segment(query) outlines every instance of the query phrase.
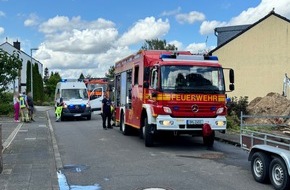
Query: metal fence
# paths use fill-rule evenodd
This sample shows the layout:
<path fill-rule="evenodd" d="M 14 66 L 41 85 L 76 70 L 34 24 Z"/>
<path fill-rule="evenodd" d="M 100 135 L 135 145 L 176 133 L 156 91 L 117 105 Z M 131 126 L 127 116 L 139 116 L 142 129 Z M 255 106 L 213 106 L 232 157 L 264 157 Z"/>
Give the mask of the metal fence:
<path fill-rule="evenodd" d="M 290 150 L 290 128 L 287 122 L 289 122 L 290 116 L 284 116 L 262 115 L 245 115 L 241 112 L 240 135 L 240 143 L 242 148 L 246 150 L 250 150 L 253 146 L 259 144 L 263 144 L 281 148 L 288 150 Z M 289 134 L 283 133 L 288 130 Z M 249 121 L 250 118 L 250 123 Z"/>

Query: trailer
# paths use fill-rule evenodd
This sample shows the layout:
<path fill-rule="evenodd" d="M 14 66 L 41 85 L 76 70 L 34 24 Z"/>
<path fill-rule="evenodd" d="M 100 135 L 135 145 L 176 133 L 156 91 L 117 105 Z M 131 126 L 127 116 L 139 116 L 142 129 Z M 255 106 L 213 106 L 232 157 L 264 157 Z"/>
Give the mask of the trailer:
<path fill-rule="evenodd" d="M 280 131 L 275 129 L 276 128 L 286 127 L 287 126 L 280 122 L 269 124 L 247 124 L 245 121 L 246 118 L 256 117 L 263 118 L 268 118 L 277 119 L 277 121 L 282 121 L 277 118 L 287 119 L 286 120 L 290 118 L 289 116 L 257 116 L 243 115 L 243 112 L 241 115 L 240 139 L 240 143 L 243 150 L 249 151 L 248 161 L 252 162 L 251 163 L 251 172 L 256 182 L 263 183 L 271 183 L 276 190 L 290 190 L 290 138 L 282 133 L 272 133 L 275 131 Z"/>

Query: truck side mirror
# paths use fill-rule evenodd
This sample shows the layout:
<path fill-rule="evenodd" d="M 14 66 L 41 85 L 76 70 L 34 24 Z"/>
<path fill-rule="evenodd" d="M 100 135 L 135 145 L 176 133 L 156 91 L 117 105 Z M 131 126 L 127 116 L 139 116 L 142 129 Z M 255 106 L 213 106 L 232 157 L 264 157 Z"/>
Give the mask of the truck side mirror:
<path fill-rule="evenodd" d="M 230 84 L 229 87 L 230 91 L 234 91 L 235 87 L 234 84 Z"/>
<path fill-rule="evenodd" d="M 229 70 L 229 75 L 230 83 L 234 83 L 234 70 L 232 69 Z"/>

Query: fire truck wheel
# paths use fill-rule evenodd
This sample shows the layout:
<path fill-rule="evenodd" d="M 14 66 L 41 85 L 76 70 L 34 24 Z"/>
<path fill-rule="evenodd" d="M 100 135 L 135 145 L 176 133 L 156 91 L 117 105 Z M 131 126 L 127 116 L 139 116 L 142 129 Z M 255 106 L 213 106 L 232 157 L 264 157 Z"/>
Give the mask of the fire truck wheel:
<path fill-rule="evenodd" d="M 284 161 L 280 158 L 275 158 L 271 161 L 270 166 L 270 179 L 271 183 L 274 187 L 276 189 L 290 189 L 290 178 L 288 174 L 287 168 Z"/>
<path fill-rule="evenodd" d="M 122 112 L 120 119 L 121 117 L 120 124 L 120 129 L 123 134 L 124 135 L 128 135 L 129 133 L 129 131 L 127 130 L 129 130 L 127 125 L 126 125 L 124 121 L 124 116 Z"/>
<path fill-rule="evenodd" d="M 270 159 L 268 155 L 263 152 L 255 152 L 252 157 L 251 160 L 251 171 L 254 178 L 257 182 L 263 183 L 267 183 L 269 180 L 269 169 Z"/>
<path fill-rule="evenodd" d="M 212 131 L 212 134 L 208 136 L 204 137 L 203 136 L 203 141 L 204 145 L 209 146 L 207 147 L 212 147 L 214 143 L 215 135 L 215 131 Z"/>
<path fill-rule="evenodd" d="M 152 147 L 154 143 L 153 137 L 154 135 L 154 125 L 150 124 L 148 124 L 148 120 L 146 117 L 144 120 L 144 129 L 145 127 L 144 132 L 145 132 L 144 135 L 145 146 L 148 147 Z"/>

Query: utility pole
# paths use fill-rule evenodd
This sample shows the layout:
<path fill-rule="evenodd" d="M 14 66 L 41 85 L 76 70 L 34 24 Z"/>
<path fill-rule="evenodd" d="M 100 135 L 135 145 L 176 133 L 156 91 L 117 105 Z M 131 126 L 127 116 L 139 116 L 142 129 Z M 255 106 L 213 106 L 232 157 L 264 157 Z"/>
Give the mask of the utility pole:
<path fill-rule="evenodd" d="M 29 49 L 31 50 L 31 95 L 33 99 L 33 61 L 32 52 L 36 50 L 38 50 L 38 48 L 33 48 Z"/>

